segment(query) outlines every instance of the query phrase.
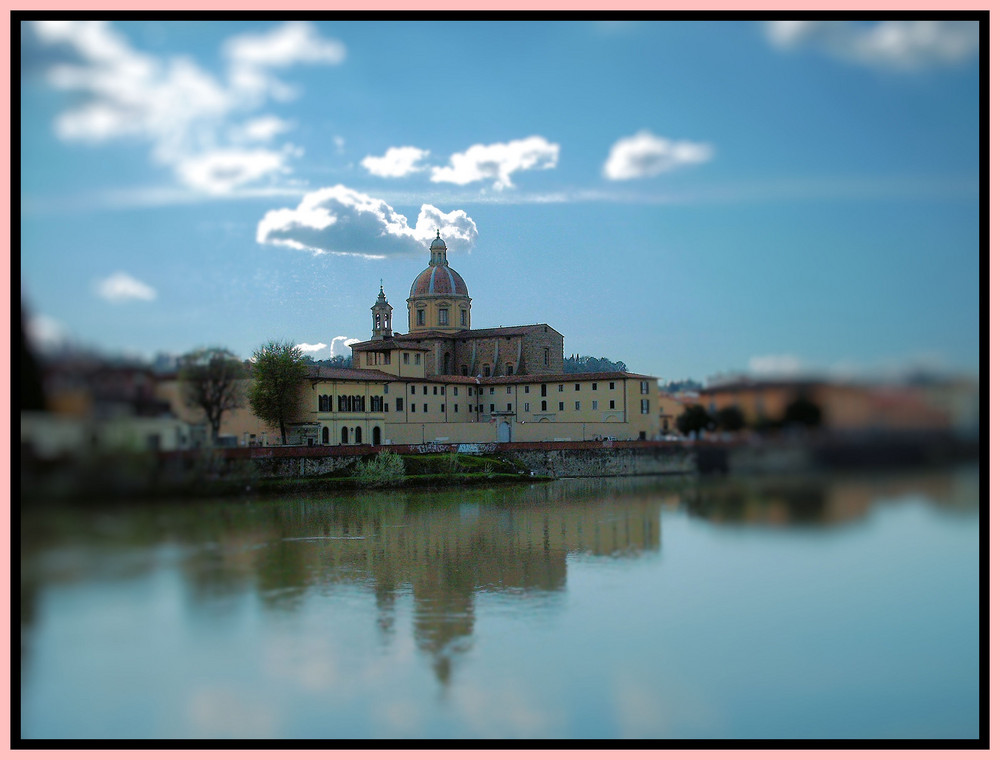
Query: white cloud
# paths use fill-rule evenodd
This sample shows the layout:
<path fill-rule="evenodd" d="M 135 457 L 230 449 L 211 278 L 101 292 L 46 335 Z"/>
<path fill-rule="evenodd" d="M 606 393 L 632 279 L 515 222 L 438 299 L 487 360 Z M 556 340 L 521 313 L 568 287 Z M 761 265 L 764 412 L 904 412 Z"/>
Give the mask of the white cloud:
<path fill-rule="evenodd" d="M 764 355 L 749 358 L 749 370 L 752 375 L 761 376 L 776 376 L 787 377 L 801 375 L 805 369 L 802 360 L 798 357 L 791 355 Z"/>
<path fill-rule="evenodd" d="M 330 344 L 330 357 L 332 358 L 339 354 L 336 350 L 336 344 L 341 343 L 345 349 L 343 353 L 346 355 L 350 355 L 350 346 L 361 341 L 360 339 L 354 338 L 350 338 L 346 336 L 338 336 L 333 338 Z"/>
<path fill-rule="evenodd" d="M 712 158 L 714 152 L 712 146 L 706 143 L 697 143 L 686 141 L 675 141 L 657 136 L 647 131 L 641 131 L 633 136 L 620 139 L 613 145 L 603 168 L 603 175 L 610 180 L 624 180 L 654 176 L 677 168 L 682 165 L 702 163 Z"/>
<path fill-rule="evenodd" d="M 438 227 L 452 252 L 468 251 L 475 243 L 478 233 L 475 222 L 462 210 L 446 213 L 428 204 L 422 206 L 414 227 L 410 227 L 406 216 L 398 213 L 386 202 L 340 185 L 311 192 L 304 196 L 297 208 L 272 209 L 258 222 L 257 243 L 284 246 L 319 254 L 326 253 L 382 258 L 386 256 L 425 253 Z"/>
<path fill-rule="evenodd" d="M 29 316 L 24 325 L 26 338 L 34 350 L 43 352 L 63 346 L 68 341 L 69 336 L 65 325 L 56 319 L 40 314 L 34 314 Z"/>
<path fill-rule="evenodd" d="M 252 183 L 260 179 L 290 172 L 286 164 L 287 157 L 298 152 L 293 148 L 287 147 L 281 151 L 262 149 L 249 150 L 235 149 L 222 149 L 184 158 L 177 166 L 176 172 L 188 186 L 215 194 L 228 194 L 238 187 Z"/>
<path fill-rule="evenodd" d="M 263 115 L 233 127 L 231 121 L 259 109 L 269 96 L 285 100 L 295 93 L 269 73 L 271 68 L 298 63 L 336 63 L 343 59 L 343 45 L 335 40 L 322 40 L 310 25 L 299 22 L 287 24 L 263 35 L 246 35 L 230 39 L 225 46 L 231 65 L 226 80 L 219 80 L 185 57 L 158 57 L 139 52 L 106 21 L 34 21 L 30 27 L 35 37 L 28 43 L 67 53 L 46 68 L 45 75 L 48 85 L 72 94 L 75 100 L 56 117 L 55 132 L 63 140 L 98 144 L 127 137 L 150 143 L 154 162 L 172 168 L 179 179 L 192 187 L 218 192 L 220 185 L 214 178 L 204 185 L 206 156 L 223 154 L 246 142 L 266 142 L 292 125 L 272 115 Z M 262 157 L 257 155 L 230 174 L 234 178 L 225 185 L 230 189 L 259 180 L 272 172 L 259 169 Z M 284 165 L 294 152 L 273 152 L 268 161 Z M 220 159 L 206 162 L 214 167 Z"/>
<path fill-rule="evenodd" d="M 344 154 L 345 140 L 342 136 L 334 136 L 333 139 L 335 150 L 337 154 Z"/>
<path fill-rule="evenodd" d="M 410 146 L 388 148 L 383 157 L 367 156 L 360 162 L 372 175 L 383 177 L 403 177 L 425 169 L 417 164 L 428 155 L 429 151 Z"/>
<path fill-rule="evenodd" d="M 294 346 L 304 353 L 314 353 L 325 350 L 327 347 L 327 343 L 318 343 L 314 344 L 304 343 L 301 343 Z"/>
<path fill-rule="evenodd" d="M 97 283 L 97 292 L 100 297 L 111 302 L 121 302 L 131 300 L 140 300 L 153 301 L 158 295 L 153 288 L 124 272 L 117 272 L 102 280 Z"/>
<path fill-rule="evenodd" d="M 451 154 L 449 166 L 431 168 L 431 182 L 445 182 L 463 185 L 473 182 L 492 179 L 496 190 L 513 187 L 510 176 L 513 172 L 534 169 L 553 169 L 557 164 L 560 146 L 536 135 L 520 140 L 489 145 L 475 144 L 462 153 Z"/>
<path fill-rule="evenodd" d="M 978 51 L 979 22 L 970 21 L 898 20 L 875 22 L 794 20 L 766 21 L 765 34 L 775 48 L 788 50 L 804 45 L 811 45 L 836 58 L 875 67 L 906 71 L 913 71 L 938 66 L 959 64 L 974 57 Z"/>
<path fill-rule="evenodd" d="M 346 47 L 339 40 L 330 40 L 320 37 L 313 26 L 305 22 L 290 22 L 263 34 L 245 34 L 230 38 L 224 45 L 224 53 L 234 64 L 264 68 L 273 67 L 285 67 L 299 63 L 315 63 L 338 64 L 346 58 Z"/>
<path fill-rule="evenodd" d="M 265 115 L 246 122 L 231 129 L 229 133 L 231 141 L 239 143 L 254 142 L 269 142 L 277 135 L 291 130 L 295 124 L 291 121 L 282 119 L 273 115 Z"/>

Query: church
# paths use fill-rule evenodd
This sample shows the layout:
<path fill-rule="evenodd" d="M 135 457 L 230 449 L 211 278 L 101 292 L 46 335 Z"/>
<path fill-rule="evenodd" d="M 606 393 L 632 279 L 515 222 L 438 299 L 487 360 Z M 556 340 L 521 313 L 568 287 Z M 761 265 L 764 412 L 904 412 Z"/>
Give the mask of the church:
<path fill-rule="evenodd" d="M 473 328 L 471 295 L 463 277 L 448 264 L 447 247 L 439 232 L 430 246 L 430 262 L 413 280 L 407 300 L 407 332 L 393 330 L 393 308 L 381 286 L 372 308 L 372 339 L 352 345 L 352 368 L 311 367 L 306 389 L 288 441 L 302 445 L 354 445 L 487 443 L 517 441 L 646 440 L 658 433 L 657 378 L 628 372 L 563 373 L 563 335 L 546 323 L 509 327 Z"/>

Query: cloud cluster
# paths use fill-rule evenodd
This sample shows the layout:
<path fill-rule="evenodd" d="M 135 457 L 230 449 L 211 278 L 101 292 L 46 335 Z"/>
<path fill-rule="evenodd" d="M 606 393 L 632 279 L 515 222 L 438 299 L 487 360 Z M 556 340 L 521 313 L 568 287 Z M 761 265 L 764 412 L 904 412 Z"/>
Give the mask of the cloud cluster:
<path fill-rule="evenodd" d="M 310 25 L 302 22 L 289 23 L 263 34 L 234 36 L 222 46 L 227 63 L 227 78 L 219 80 L 185 57 L 160 58 L 137 51 L 107 21 L 32 21 L 33 38 L 27 41 L 28 47 L 52 49 L 44 75 L 51 87 L 71 93 L 75 100 L 56 118 L 55 131 L 62 140 L 101 143 L 128 137 L 149 142 L 155 162 L 171 168 L 185 186 L 218 194 L 286 172 L 289 159 L 299 154 L 293 146 L 263 147 L 293 125 L 271 114 L 250 115 L 270 99 L 287 100 L 295 96 L 295 91 L 275 77 L 272 70 L 299 63 L 336 64 L 344 59 L 345 49 L 339 41 L 322 39 Z"/>
<path fill-rule="evenodd" d="M 979 46 L 978 21 L 898 20 L 869 23 L 852 21 L 776 20 L 766 22 L 765 31 L 768 39 L 776 48 L 788 50 L 805 45 L 811 45 L 834 57 L 855 63 L 901 71 L 914 71 L 942 65 L 955 65 L 970 59 L 977 54 Z"/>
<path fill-rule="evenodd" d="M 295 346 L 305 353 L 316 354 L 321 352 L 326 353 L 328 349 L 330 359 L 342 354 L 347 356 L 351 355 L 350 346 L 361 341 L 360 339 L 343 336 L 338 336 L 333 338 L 329 344 L 321 342 L 312 344 L 308 343 L 300 343 Z M 344 350 L 338 352 L 337 347 L 340 343 Z"/>
<path fill-rule="evenodd" d="M 429 153 L 429 151 L 410 146 L 389 148 L 382 157 L 366 156 L 361 162 L 362 166 L 375 176 L 397 178 L 422 171 L 426 168 L 418 165 Z"/>
<path fill-rule="evenodd" d="M 97 295 L 110 302 L 115 303 L 133 300 L 140 300 L 151 301 L 156 299 L 157 295 L 155 289 L 124 272 L 119 271 L 98 282 L 96 286 Z"/>
<path fill-rule="evenodd" d="M 606 178 L 617 181 L 656 176 L 684 165 L 702 163 L 711 159 L 714 151 L 710 144 L 685 141 L 675 141 L 657 136 L 647 131 L 640 131 L 636 135 L 620 139 L 613 145 L 603 168 L 603 174 Z"/>
<path fill-rule="evenodd" d="M 471 145 L 465 152 L 451 154 L 448 165 L 442 166 L 419 165 L 429 155 L 429 151 L 410 146 L 389 148 L 383 157 L 367 156 L 360 162 L 371 174 L 383 177 L 401 177 L 420 172 L 429 172 L 431 182 L 464 185 L 475 182 L 492 180 L 495 189 L 500 190 L 513 187 L 511 176 L 514 172 L 536 169 L 550 169 L 555 167 L 558 161 L 560 146 L 536 135 L 524 139 L 501 143 Z"/>
<path fill-rule="evenodd" d="M 258 243 L 289 247 L 318 254 L 356 255 L 375 258 L 425 253 L 438 228 L 448 242 L 449 250 L 461 252 L 470 250 L 477 238 L 478 231 L 474 221 L 461 209 L 446 213 L 428 204 L 422 206 L 414 226 L 410 227 L 406 216 L 398 213 L 386 202 L 341 185 L 336 185 L 306 194 L 297 207 L 271 210 L 259 221 L 256 238 Z"/>

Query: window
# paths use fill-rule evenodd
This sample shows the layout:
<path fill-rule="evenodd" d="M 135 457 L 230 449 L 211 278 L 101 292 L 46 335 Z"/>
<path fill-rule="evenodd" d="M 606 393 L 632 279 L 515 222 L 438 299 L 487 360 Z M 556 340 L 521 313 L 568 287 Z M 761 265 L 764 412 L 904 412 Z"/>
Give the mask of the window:
<path fill-rule="evenodd" d="M 485 363 L 482 367 L 482 373 L 484 377 L 489 377 L 490 375 L 490 366 L 486 364 Z"/>
<path fill-rule="evenodd" d="M 438 388 L 439 387 L 435 386 L 433 388 L 433 395 L 438 395 Z"/>
<path fill-rule="evenodd" d="M 410 408 L 411 413 L 415 413 L 415 404 L 411 403 L 411 410 Z"/>
<path fill-rule="evenodd" d="M 541 384 L 541 394 L 542 398 L 547 396 L 547 385 L 545 384 Z"/>
<path fill-rule="evenodd" d="M 404 410 L 403 403 L 403 399 L 400 397 L 396 399 L 396 411 L 400 412 Z"/>
<path fill-rule="evenodd" d="M 640 394 L 648 394 L 649 390 L 649 385 L 648 381 L 640 381 Z"/>
<path fill-rule="evenodd" d="M 447 326 L 449 323 L 449 316 L 447 308 L 439 308 L 439 325 L 443 326 Z"/>
<path fill-rule="evenodd" d="M 609 409 L 615 409 L 615 400 L 610 400 L 610 404 Z"/>
<path fill-rule="evenodd" d="M 458 413 L 458 404 L 454 404 L 454 412 L 457 413 Z"/>
<path fill-rule="evenodd" d="M 489 395 L 494 395 L 495 393 L 495 388 L 491 386 L 489 389 Z"/>
<path fill-rule="evenodd" d="M 507 411 L 510 412 L 512 411 L 512 405 L 511 403 L 507 403 Z"/>
<path fill-rule="evenodd" d="M 641 414 L 649 414 L 649 399 L 641 399 Z"/>
<path fill-rule="evenodd" d="M 462 366 L 461 364 L 461 375 L 466 376 L 468 375 L 468 366 L 463 364 Z"/>
<path fill-rule="evenodd" d="M 341 444 L 349 444 L 349 431 L 346 426 L 342 427 L 341 434 Z"/>
<path fill-rule="evenodd" d="M 514 374 L 513 369 L 513 365 L 507 363 L 506 368 L 506 373 L 508 376 Z"/>
<path fill-rule="evenodd" d="M 386 396 L 389 392 L 389 384 L 384 384 L 383 389 L 384 394 L 386 394 Z"/>
<path fill-rule="evenodd" d="M 530 406 L 528 402 L 525 402 L 524 405 L 524 410 L 525 412 L 529 412 Z"/>
<path fill-rule="evenodd" d="M 414 395 L 415 393 L 415 385 L 411 385 L 410 387 L 410 391 L 411 395 Z"/>
<path fill-rule="evenodd" d="M 484 391 L 483 387 L 479 387 L 478 390 L 478 395 L 483 395 Z"/>
<path fill-rule="evenodd" d="M 402 356 L 403 356 L 403 364 L 405 365 L 409 365 L 410 363 L 410 355 L 408 352 L 404 352 Z"/>
<path fill-rule="evenodd" d="M 468 394 L 466 395 L 472 396 L 473 394 L 473 390 L 472 386 L 469 386 L 468 389 Z"/>
<path fill-rule="evenodd" d="M 599 401 L 595 400 L 593 401 L 592 402 L 592 410 L 597 410 L 598 408 L 598 402 Z"/>
<path fill-rule="evenodd" d="M 355 444 L 362 444 L 362 429 L 359 425 L 355 429 Z"/>
<path fill-rule="evenodd" d="M 525 385 L 524 389 L 524 393 L 526 394 L 530 393 L 530 385 Z"/>
<path fill-rule="evenodd" d="M 544 348 L 543 353 L 543 361 L 544 365 L 548 366 L 549 362 L 549 350 L 548 348 Z"/>
<path fill-rule="evenodd" d="M 457 386 L 453 388 L 453 395 L 456 396 L 458 395 L 458 388 Z"/>
<path fill-rule="evenodd" d="M 425 402 L 423 405 L 423 412 L 426 413 L 427 413 L 428 409 L 428 406 Z"/>
<path fill-rule="evenodd" d="M 575 391 L 580 391 L 581 387 L 580 383 L 576 383 L 575 386 Z"/>
<path fill-rule="evenodd" d="M 440 406 L 440 410 L 443 414 L 445 411 L 445 404 L 442 403 Z"/>
<path fill-rule="evenodd" d="M 423 395 L 427 395 L 428 393 L 428 386 L 424 385 L 423 388 Z"/>
<path fill-rule="evenodd" d="M 541 411 L 547 411 L 547 401 L 543 400 L 541 403 Z"/>
<path fill-rule="evenodd" d="M 564 402 L 560 402 L 562 401 L 558 402 L 558 410 L 560 411 L 564 411 Z"/>
<path fill-rule="evenodd" d="M 329 444 L 330 440 L 330 435 L 329 428 L 323 426 L 322 431 L 322 444 Z"/>
<path fill-rule="evenodd" d="M 478 412 L 482 413 L 483 411 L 483 404 L 479 404 L 477 408 Z"/>
<path fill-rule="evenodd" d="M 577 411 L 581 410 L 581 403 L 580 401 L 576 401 L 575 404 L 575 410 Z"/>
<path fill-rule="evenodd" d="M 416 365 L 420 365 L 421 363 L 421 354 L 418 353 L 414 355 L 414 364 Z"/>
<path fill-rule="evenodd" d="M 464 327 L 467 323 L 467 313 L 464 309 L 460 311 L 460 324 Z"/>
<path fill-rule="evenodd" d="M 508 385 L 507 387 L 506 385 L 506 392 L 508 395 L 511 394 L 512 390 L 512 387 Z"/>
<path fill-rule="evenodd" d="M 597 390 L 597 383 L 595 382 L 596 383 L 592 383 L 592 390 L 595 391 Z"/>
<path fill-rule="evenodd" d="M 611 381 L 609 384 L 609 388 L 610 390 L 614 390 L 615 388 L 615 382 Z"/>
<path fill-rule="evenodd" d="M 490 411 L 492 414 L 495 410 L 495 405 L 491 403 L 490 406 Z"/>
<path fill-rule="evenodd" d="M 371 352 L 366 352 L 366 361 L 367 365 L 372 365 L 374 362 L 373 357 L 373 353 Z"/>
<path fill-rule="evenodd" d="M 471 413 L 473 410 L 473 405 L 469 404 L 468 407 L 469 412 Z"/>
<path fill-rule="evenodd" d="M 560 392 L 560 393 L 564 391 L 564 386 L 563 384 L 559 384 L 558 387 L 558 392 Z"/>
<path fill-rule="evenodd" d="M 417 309 L 417 325 L 421 326 L 425 324 L 425 318 L 423 309 Z"/>

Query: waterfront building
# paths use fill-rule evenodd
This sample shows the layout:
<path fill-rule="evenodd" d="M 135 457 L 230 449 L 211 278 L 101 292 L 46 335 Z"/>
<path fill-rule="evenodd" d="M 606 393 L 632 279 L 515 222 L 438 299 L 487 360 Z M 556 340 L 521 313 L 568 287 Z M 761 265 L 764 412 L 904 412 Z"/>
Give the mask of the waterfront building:
<path fill-rule="evenodd" d="M 563 335 L 546 323 L 492 328 L 473 328 L 472 299 L 464 279 L 448 263 L 446 245 L 439 234 L 431 244 L 428 266 L 415 277 L 407 298 L 407 333 L 393 330 L 393 308 L 381 285 L 371 310 L 372 338 L 352 345 L 352 368 L 310 367 L 297 415 L 287 427 L 289 444 L 314 445 L 481 443 L 513 441 L 559 441 L 603 439 L 634 440 L 652 439 L 660 429 L 656 377 L 626 372 L 571 374 L 563 372 Z M 246 444 L 278 442 L 278 434 L 244 410 L 223 417 L 222 434 Z"/>

